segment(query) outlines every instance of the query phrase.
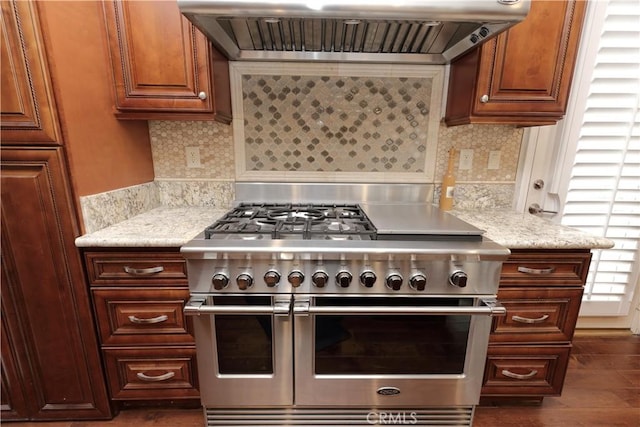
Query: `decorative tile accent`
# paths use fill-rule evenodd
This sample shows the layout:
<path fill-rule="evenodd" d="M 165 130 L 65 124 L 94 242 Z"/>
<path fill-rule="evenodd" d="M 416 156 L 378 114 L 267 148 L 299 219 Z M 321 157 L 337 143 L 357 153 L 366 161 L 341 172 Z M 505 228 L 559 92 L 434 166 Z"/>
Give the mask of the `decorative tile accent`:
<path fill-rule="evenodd" d="M 156 180 L 159 192 L 161 205 L 172 207 L 195 206 L 205 206 L 226 209 L 230 208 L 235 197 L 234 185 L 234 181 L 193 181 L 171 180 Z"/>
<path fill-rule="evenodd" d="M 231 126 L 211 121 L 149 121 L 149 129 L 154 166 L 155 178 L 219 179 L 233 179 L 235 174 L 234 167 L 234 153 L 232 131 Z M 187 168 L 186 162 L 185 147 L 198 147 L 202 166 L 198 168 Z"/>
<path fill-rule="evenodd" d="M 458 170 L 459 156 L 456 162 L 456 169 L 455 173 L 457 182 L 515 182 L 518 160 L 523 133 L 523 129 L 505 125 L 468 125 L 448 127 L 441 123 L 439 131 L 435 180 L 440 183 L 447 166 L 449 149 L 453 147 L 458 150 L 463 149 L 473 149 L 473 161 L 471 170 Z M 488 169 L 489 152 L 500 150 L 500 166 L 496 169 Z"/>
<path fill-rule="evenodd" d="M 91 233 L 101 229 L 120 222 L 159 206 L 160 200 L 157 188 L 154 182 L 142 184 L 107 192 L 100 193 L 92 195 L 80 197 L 80 202 L 83 218 L 86 233 Z"/>
<path fill-rule="evenodd" d="M 243 78 L 243 100 L 245 119 L 244 125 L 246 170 L 261 171 L 267 170 L 353 172 L 424 172 L 426 144 L 432 83 L 431 79 L 405 78 L 378 78 L 315 76 L 245 76 Z"/>
<path fill-rule="evenodd" d="M 300 64 L 295 67 L 272 64 L 243 63 L 232 64 L 232 91 L 237 108 L 234 112 L 234 135 L 238 157 L 238 178 L 242 179 L 260 176 L 268 178 L 313 178 L 320 180 L 328 175 L 335 178 L 336 173 L 347 179 L 362 180 L 378 180 L 409 175 L 421 182 L 432 179 L 436 151 L 440 101 L 442 86 L 442 67 L 381 65 L 374 67 L 316 64 Z"/>

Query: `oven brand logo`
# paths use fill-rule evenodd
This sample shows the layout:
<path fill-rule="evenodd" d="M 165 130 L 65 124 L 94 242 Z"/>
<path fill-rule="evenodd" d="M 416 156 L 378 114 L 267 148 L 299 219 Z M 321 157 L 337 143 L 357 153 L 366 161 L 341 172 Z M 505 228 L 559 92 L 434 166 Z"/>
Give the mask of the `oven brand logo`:
<path fill-rule="evenodd" d="M 400 389 L 395 387 L 382 387 L 377 390 L 377 394 L 383 395 L 384 396 L 388 396 L 397 395 L 401 393 Z"/>
<path fill-rule="evenodd" d="M 375 425 L 415 425 L 418 421 L 416 412 L 368 412 L 366 419 L 368 424 Z"/>

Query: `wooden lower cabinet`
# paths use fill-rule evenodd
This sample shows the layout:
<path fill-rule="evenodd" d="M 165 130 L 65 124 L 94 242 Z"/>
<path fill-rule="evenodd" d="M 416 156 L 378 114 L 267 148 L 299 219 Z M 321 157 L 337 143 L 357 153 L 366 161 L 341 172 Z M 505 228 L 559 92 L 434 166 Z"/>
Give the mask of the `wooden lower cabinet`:
<path fill-rule="evenodd" d="M 129 401 L 186 400 L 199 398 L 195 357 L 196 353 L 191 321 L 183 315 L 183 308 L 189 297 L 186 273 L 186 262 L 177 249 L 87 250 L 84 255 L 88 280 L 90 284 L 105 370 L 111 399 L 117 401 Z"/>
<path fill-rule="evenodd" d="M 100 362 L 100 355 L 94 328 L 89 296 L 83 276 L 81 259 L 74 244 L 77 228 L 64 166 L 62 148 L 3 148 L 1 166 L 2 219 L 1 307 L 2 315 L 2 420 L 43 420 L 111 418 L 111 410 Z"/>
<path fill-rule="evenodd" d="M 557 396 L 561 394 L 571 349 L 571 344 L 580 307 L 582 295 L 591 257 L 590 250 L 513 250 L 509 259 L 503 263 L 497 300 L 507 309 L 506 316 L 494 318 L 491 332 L 482 390 L 483 401 L 506 398 L 541 399 L 545 396 Z"/>
<path fill-rule="evenodd" d="M 142 400 L 198 398 L 200 393 L 196 387 L 196 372 L 195 348 L 189 347 L 155 347 L 134 349 L 130 348 L 105 348 L 103 351 L 106 370 L 112 399 L 117 400 Z"/>
<path fill-rule="evenodd" d="M 501 346 L 491 346 L 488 352 L 483 390 L 483 394 L 500 395 L 512 397 L 522 396 L 526 397 L 537 396 L 559 395 L 561 392 L 569 359 L 570 344 L 563 345 L 541 345 L 531 346 L 525 345 Z"/>

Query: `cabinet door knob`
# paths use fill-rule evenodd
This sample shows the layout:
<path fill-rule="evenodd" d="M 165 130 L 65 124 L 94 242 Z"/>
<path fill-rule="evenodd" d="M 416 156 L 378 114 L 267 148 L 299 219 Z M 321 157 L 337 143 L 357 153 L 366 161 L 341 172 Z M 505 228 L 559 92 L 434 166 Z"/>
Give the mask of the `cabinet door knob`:
<path fill-rule="evenodd" d="M 489 96 L 486 94 L 485 94 L 480 97 L 480 102 L 483 103 L 487 103 L 489 100 Z"/>
<path fill-rule="evenodd" d="M 203 91 L 199 92 L 198 97 L 198 98 L 202 100 L 206 100 L 207 99 L 207 95 L 206 92 Z"/>

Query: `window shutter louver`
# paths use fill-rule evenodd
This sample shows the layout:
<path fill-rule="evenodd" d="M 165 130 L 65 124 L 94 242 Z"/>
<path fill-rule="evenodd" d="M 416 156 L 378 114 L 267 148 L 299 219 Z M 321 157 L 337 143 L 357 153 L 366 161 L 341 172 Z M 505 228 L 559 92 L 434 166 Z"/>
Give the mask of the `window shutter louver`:
<path fill-rule="evenodd" d="M 585 110 L 561 222 L 590 233 L 606 237 L 615 242 L 614 249 L 594 251 L 580 315 L 627 315 L 631 294 L 637 281 L 640 249 L 640 1 L 611 0 L 608 5 Z"/>

